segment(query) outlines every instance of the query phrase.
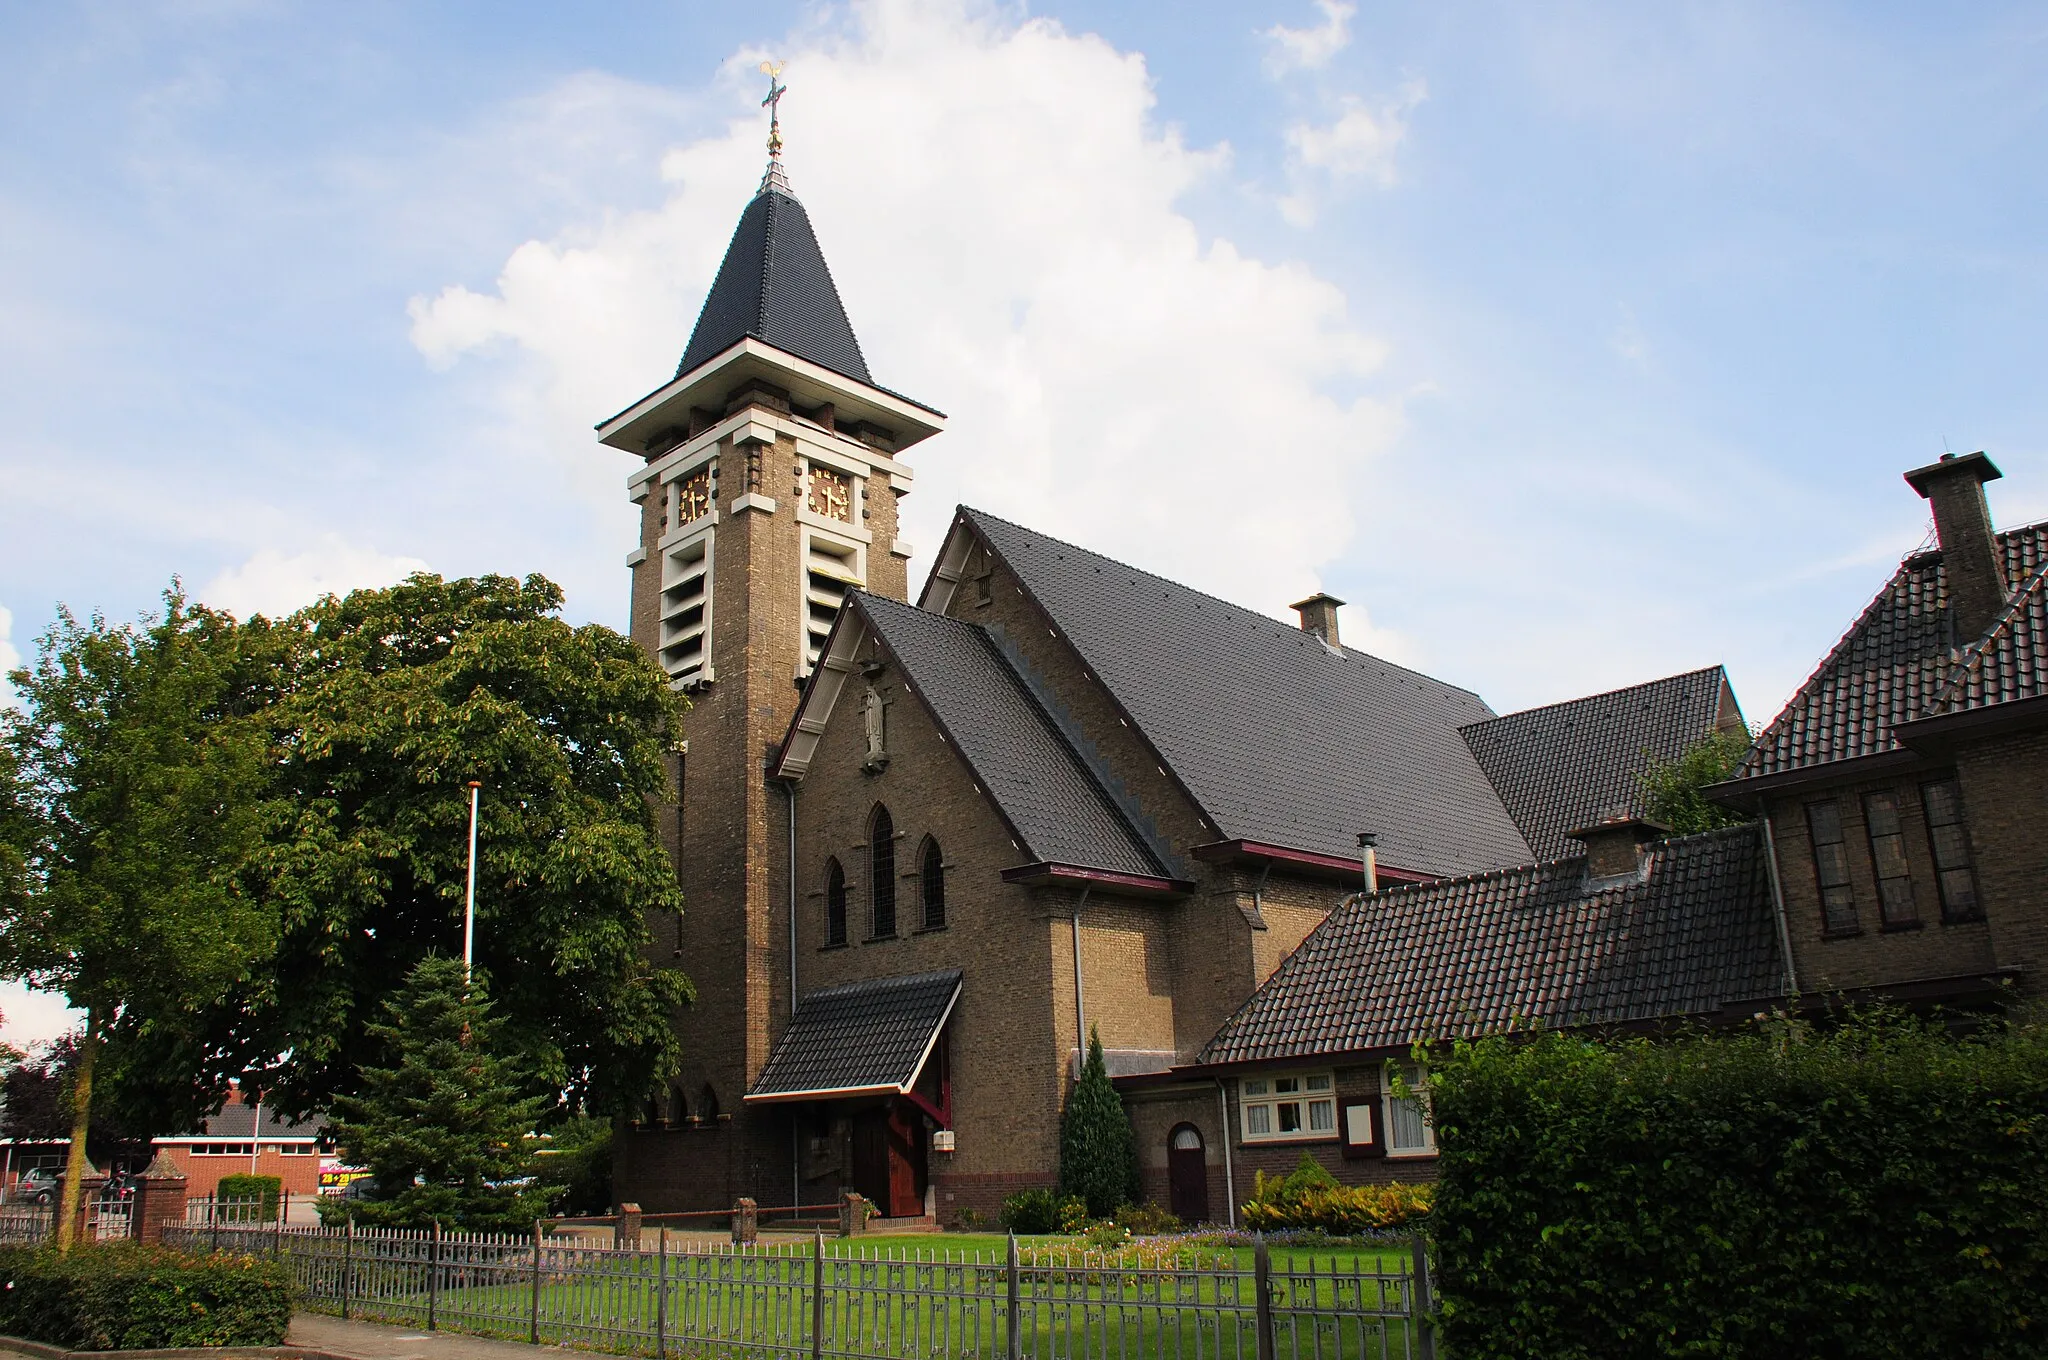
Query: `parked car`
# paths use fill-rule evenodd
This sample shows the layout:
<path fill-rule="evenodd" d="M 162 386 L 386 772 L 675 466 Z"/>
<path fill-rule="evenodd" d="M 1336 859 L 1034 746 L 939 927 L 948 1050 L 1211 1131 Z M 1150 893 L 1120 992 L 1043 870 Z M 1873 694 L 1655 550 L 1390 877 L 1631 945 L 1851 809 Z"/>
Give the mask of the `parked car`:
<path fill-rule="evenodd" d="M 56 1196 L 58 1177 L 54 1169 L 47 1167 L 33 1167 L 23 1172 L 17 1179 L 8 1196 L 11 1202 L 47 1205 L 53 1202 Z"/>

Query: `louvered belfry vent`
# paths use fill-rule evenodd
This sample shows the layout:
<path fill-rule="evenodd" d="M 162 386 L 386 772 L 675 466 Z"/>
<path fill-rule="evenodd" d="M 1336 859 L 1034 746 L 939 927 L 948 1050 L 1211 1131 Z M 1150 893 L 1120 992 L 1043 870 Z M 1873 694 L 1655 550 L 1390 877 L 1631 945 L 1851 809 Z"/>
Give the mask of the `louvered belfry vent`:
<path fill-rule="evenodd" d="M 744 211 L 677 370 L 678 378 L 747 337 L 752 336 L 793 355 L 869 385 L 874 384 L 803 205 L 794 197 L 772 186 L 757 194 Z"/>

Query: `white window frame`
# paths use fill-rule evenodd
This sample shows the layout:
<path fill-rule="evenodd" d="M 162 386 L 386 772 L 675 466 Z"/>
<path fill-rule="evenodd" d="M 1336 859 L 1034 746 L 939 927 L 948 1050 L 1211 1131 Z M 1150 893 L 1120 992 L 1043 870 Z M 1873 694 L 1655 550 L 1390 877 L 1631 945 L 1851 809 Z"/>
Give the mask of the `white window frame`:
<path fill-rule="evenodd" d="M 1335 1141 L 1339 1138 L 1337 1101 L 1332 1071 L 1296 1071 L 1242 1078 L 1239 1083 L 1239 1123 L 1242 1143 L 1276 1142 Z M 1291 1105 L 1296 1128 L 1282 1128 L 1289 1117 L 1284 1108 Z M 1319 1110 L 1324 1120 L 1322 1127 L 1315 1127 Z"/>
<path fill-rule="evenodd" d="M 1390 1060 L 1383 1065 L 1381 1077 L 1382 1121 L 1385 1155 L 1390 1158 L 1434 1157 L 1437 1153 L 1433 1127 L 1426 1108 L 1420 1101 L 1398 1099 L 1393 1092 L 1393 1078 L 1396 1071 L 1403 1072 L 1410 1087 L 1418 1087 L 1427 1077 L 1427 1069 L 1411 1063 Z M 1399 1147 L 1395 1141 L 1396 1131 L 1395 1108 L 1397 1104 L 1413 1104 L 1421 1114 L 1423 1126 L 1423 1144 L 1417 1147 Z"/>

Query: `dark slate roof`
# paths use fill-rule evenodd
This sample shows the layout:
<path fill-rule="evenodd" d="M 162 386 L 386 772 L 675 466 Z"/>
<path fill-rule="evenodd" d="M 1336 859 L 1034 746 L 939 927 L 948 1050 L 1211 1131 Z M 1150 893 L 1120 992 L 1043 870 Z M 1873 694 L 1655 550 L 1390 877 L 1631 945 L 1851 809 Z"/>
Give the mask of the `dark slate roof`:
<path fill-rule="evenodd" d="M 2048 565 L 2044 565 L 2032 578 L 2019 584 L 2007 609 L 1978 642 L 1971 647 L 1951 673 L 1940 698 L 1939 711 L 1944 713 L 1968 711 L 1998 704 L 2048 696 Z"/>
<path fill-rule="evenodd" d="M 1939 552 L 1909 556 L 1785 708 L 1762 733 L 1736 773 L 1736 779 L 1761 777 L 1853 758 L 1883 754 L 1899 748 L 1893 727 L 1934 713 L 1959 657 L 1959 648 L 1975 640 L 1954 637 Z M 2025 582 L 2048 561 L 2048 523 L 2004 531 L 1998 537 L 2007 582 Z"/>
<path fill-rule="evenodd" d="M 797 199 L 776 189 L 764 189 L 745 208 L 676 372 L 679 377 L 750 335 L 789 353 L 870 385 L 873 381 L 806 212 Z"/>
<path fill-rule="evenodd" d="M 1716 666 L 1606 693 L 1515 713 L 1463 727 L 1466 741 L 1539 861 L 1567 856 L 1577 848 L 1564 832 L 1593 824 L 1616 812 L 1643 813 L 1640 776 L 1654 765 L 1674 761 L 1718 726 L 1726 681 L 1723 668 Z"/>
<path fill-rule="evenodd" d="M 976 510 L 960 512 L 1015 574 L 1122 707 L 1227 840 L 1250 840 L 1347 858 L 1357 855 L 1356 834 L 1367 829 L 1381 835 L 1381 859 L 1390 866 L 1448 875 L 1528 861 L 1529 849 L 1459 733 L 1460 727 L 1495 716 L 1475 694 L 1349 648 L 1332 651 L 1313 634 Z"/>
<path fill-rule="evenodd" d="M 250 1139 L 255 1128 L 255 1107 L 237 1103 L 226 1105 L 219 1111 L 203 1120 L 196 1136 L 225 1139 Z M 326 1129 L 326 1119 L 320 1115 L 304 1121 L 283 1118 L 275 1109 L 265 1107 L 262 1137 L 316 1137 Z"/>
<path fill-rule="evenodd" d="M 853 593 L 853 605 L 869 623 L 883 646 L 899 660 L 907 683 L 915 690 L 1022 842 L 1029 862 L 1047 862 L 1152 877 L 1171 877 L 1095 771 L 1055 723 L 986 629 L 862 591 Z"/>
<path fill-rule="evenodd" d="M 1556 1028 L 1708 1014 L 1730 1003 L 1780 996 L 1784 985 L 1760 832 L 1747 825 L 1645 846 L 1646 872 L 1619 880 L 1587 880 L 1583 856 L 1352 898 L 1336 909 L 1214 1037 L 1199 1057 L 1205 1063 L 1276 1060 L 1409 1046 L 1412 1042 L 1498 1031 L 1516 1024 Z"/>
<path fill-rule="evenodd" d="M 864 980 L 822 989 L 805 995 L 747 1098 L 760 1098 L 810 1092 L 872 1090 L 879 1088 L 908 1089 L 961 988 L 962 972 L 955 970 Z"/>

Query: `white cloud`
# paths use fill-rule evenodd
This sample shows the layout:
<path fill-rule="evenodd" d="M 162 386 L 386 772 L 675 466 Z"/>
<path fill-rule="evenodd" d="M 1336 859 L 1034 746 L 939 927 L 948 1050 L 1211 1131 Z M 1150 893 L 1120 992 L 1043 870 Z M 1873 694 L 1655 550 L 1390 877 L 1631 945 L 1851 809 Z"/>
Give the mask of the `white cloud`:
<path fill-rule="evenodd" d="M 1338 0 L 1316 0 L 1316 7 L 1322 14 L 1322 22 L 1315 27 L 1299 29 L 1278 25 L 1264 31 L 1263 36 L 1271 43 L 1266 67 L 1272 74 L 1279 75 L 1298 70 L 1322 68 L 1350 43 L 1350 21 L 1356 11 L 1356 5 Z"/>
<path fill-rule="evenodd" d="M 1192 148 L 1152 119 L 1154 97 L 1143 59 L 1045 20 L 1006 22 L 956 0 L 878 0 L 855 7 L 844 30 L 813 32 L 780 51 L 791 93 L 782 106 L 791 180 L 811 215 L 877 380 L 949 411 L 950 432 L 913 451 L 918 491 L 906 504 L 912 542 L 934 548 L 957 501 L 969 501 L 1274 613 L 1312 589 L 1353 538 L 1352 486 L 1401 429 L 1400 402 L 1374 386 L 1386 345 L 1354 324 L 1341 291 L 1300 264 L 1252 259 L 1228 240 L 1203 238 L 1178 201 L 1228 169 L 1228 147 Z M 673 189 L 660 208 L 565 224 L 560 236 L 513 250 L 488 293 L 453 286 L 411 304 L 413 342 L 432 364 L 485 357 L 496 445 L 544 442 L 610 477 L 617 498 L 632 460 L 594 449 L 589 427 L 666 379 L 762 163 L 764 128 L 751 82 L 760 52 L 734 53 L 720 73 L 735 113 L 726 131 L 670 150 L 661 171 Z"/>
<path fill-rule="evenodd" d="M 84 1020 L 84 1011 L 70 1009 L 62 995 L 30 989 L 21 983 L 0 983 L 0 1040 L 25 1052 L 38 1048 L 77 1027 Z"/>
<path fill-rule="evenodd" d="M 261 613 L 276 619 L 329 594 L 344 594 L 353 589 L 389 585 L 428 567 L 422 559 L 389 555 L 345 542 L 339 535 L 329 533 L 318 536 L 304 551 L 289 555 L 273 546 L 259 550 L 242 565 L 220 573 L 196 594 L 202 601 L 244 618 Z"/>
<path fill-rule="evenodd" d="M 1280 202 L 1284 217 L 1298 225 L 1309 225 L 1315 217 L 1315 188 L 1321 184 L 1366 178 L 1386 188 L 1397 179 L 1396 155 L 1407 134 L 1409 113 L 1427 97 L 1424 83 L 1414 80 L 1375 108 L 1356 95 L 1342 95 L 1337 102 L 1337 116 L 1325 125 L 1298 121 L 1286 130 L 1289 169 L 1294 191 Z"/>

